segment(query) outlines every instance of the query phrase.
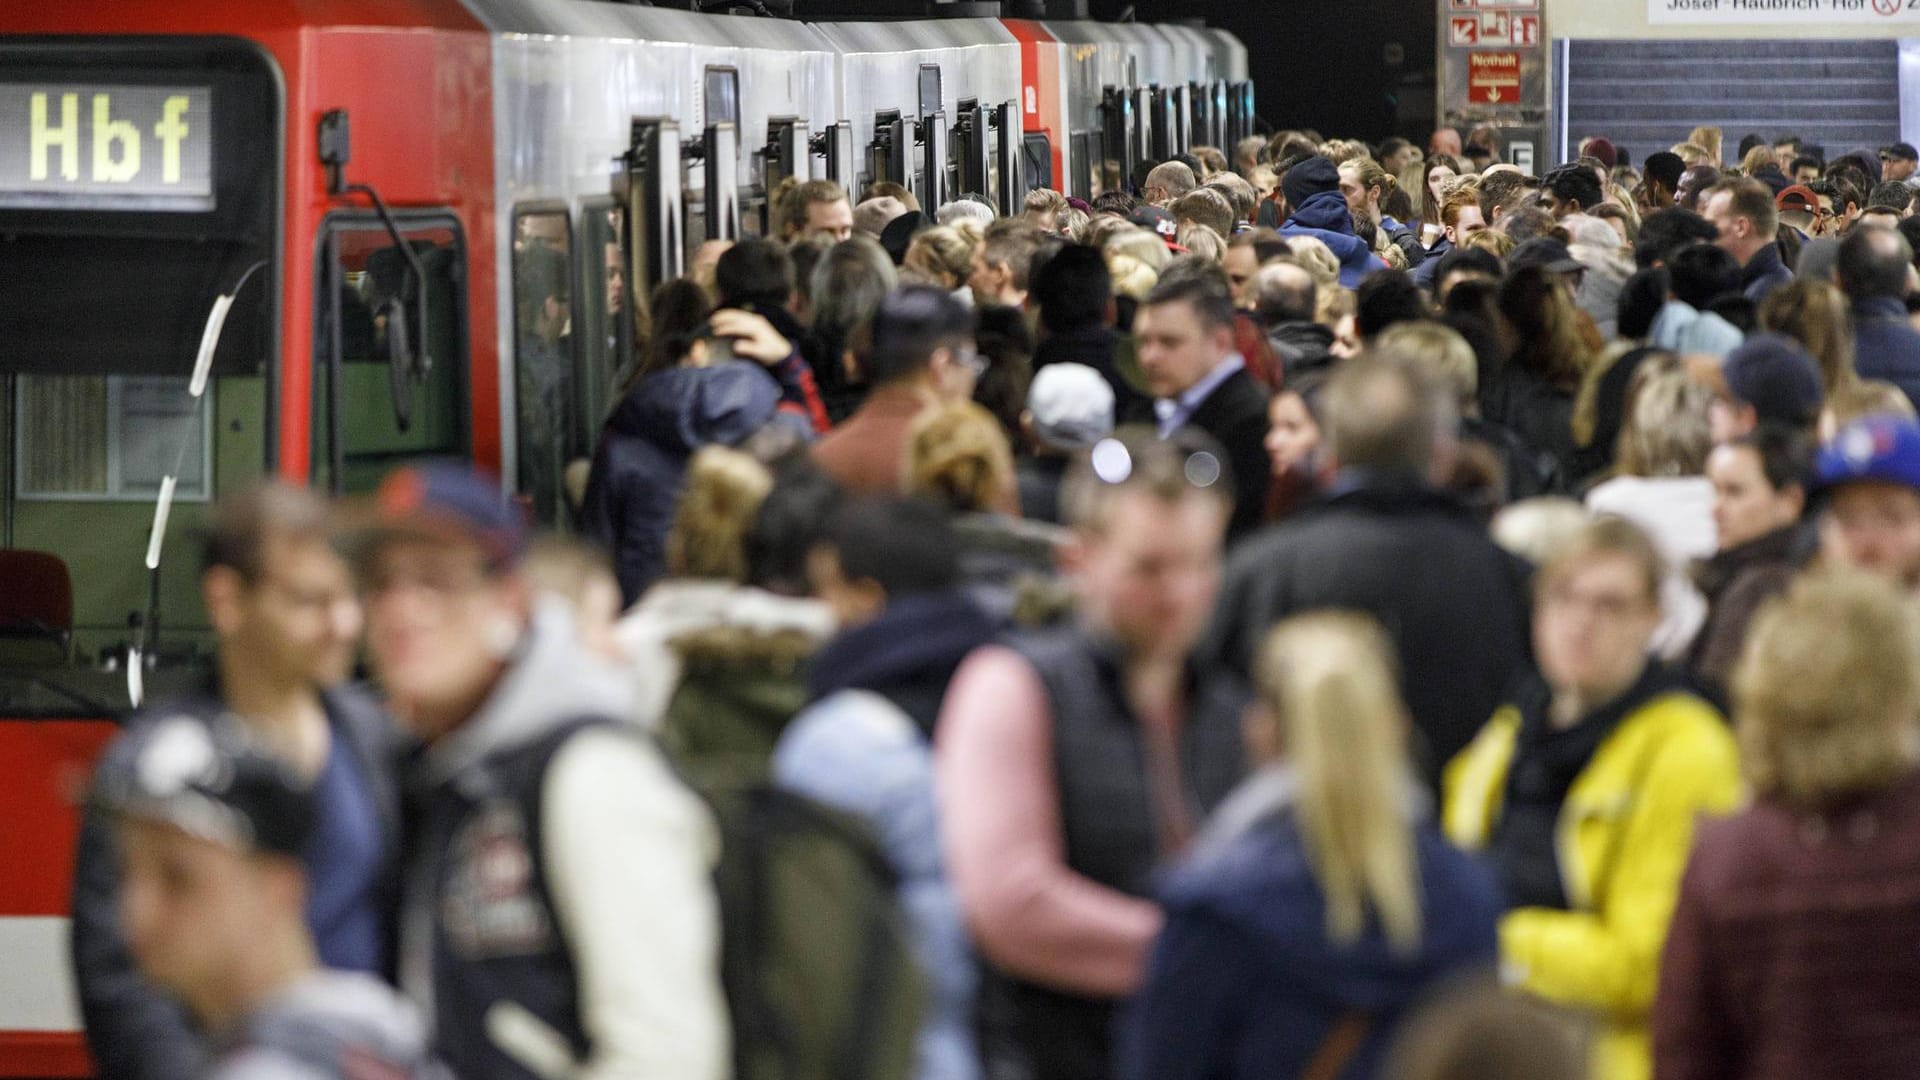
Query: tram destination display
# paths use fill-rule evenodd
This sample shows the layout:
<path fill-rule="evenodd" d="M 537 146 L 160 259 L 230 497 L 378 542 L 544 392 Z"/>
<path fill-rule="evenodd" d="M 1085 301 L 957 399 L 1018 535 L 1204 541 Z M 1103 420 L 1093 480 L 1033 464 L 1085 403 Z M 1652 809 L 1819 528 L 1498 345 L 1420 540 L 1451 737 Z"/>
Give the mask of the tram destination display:
<path fill-rule="evenodd" d="M 204 212 L 214 210 L 212 91 L 210 87 L 0 82 L 0 208 Z"/>

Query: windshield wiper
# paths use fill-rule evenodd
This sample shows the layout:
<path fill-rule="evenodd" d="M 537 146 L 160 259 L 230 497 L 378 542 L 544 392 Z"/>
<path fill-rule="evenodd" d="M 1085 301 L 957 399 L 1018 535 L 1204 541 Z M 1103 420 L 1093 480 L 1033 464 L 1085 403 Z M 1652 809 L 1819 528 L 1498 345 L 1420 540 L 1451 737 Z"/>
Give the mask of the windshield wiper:
<path fill-rule="evenodd" d="M 154 516 L 145 557 L 149 580 L 148 603 L 137 641 L 128 648 L 126 676 L 130 701 L 137 708 L 142 702 L 145 658 L 157 649 L 160 600 L 159 570 L 167 526 L 178 480 L 184 469 L 186 455 L 193 442 L 190 433 L 182 432 L 172 467 L 163 476 L 155 503 Z M 191 419 L 198 421 L 209 381 L 214 358 L 228 315 L 237 295 L 255 273 L 267 265 L 265 259 L 248 266 L 230 290 L 217 296 L 210 308 L 187 391 L 194 404 Z"/>

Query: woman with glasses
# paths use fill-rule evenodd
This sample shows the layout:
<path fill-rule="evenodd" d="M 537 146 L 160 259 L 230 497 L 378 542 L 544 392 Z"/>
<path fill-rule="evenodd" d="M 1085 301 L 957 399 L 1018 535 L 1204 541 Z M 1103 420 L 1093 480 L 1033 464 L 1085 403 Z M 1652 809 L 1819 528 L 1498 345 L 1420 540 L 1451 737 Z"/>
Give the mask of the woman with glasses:
<path fill-rule="evenodd" d="M 1577 533 L 1544 562 L 1537 578 L 1532 634 L 1538 669 L 1446 770 L 1443 824 L 1455 843 L 1485 853 L 1504 885 L 1509 908 L 1500 929 L 1502 969 L 1511 980 L 1542 999 L 1593 1013 L 1596 1028 L 1595 1075 L 1614 1080 L 1644 1080 L 1651 1072 L 1647 1025 L 1661 951 L 1698 816 L 1730 812 L 1740 795 L 1735 741 L 1716 710 L 1648 656 L 1661 617 L 1662 559 L 1652 539 L 1624 518 L 1599 518 Z"/>

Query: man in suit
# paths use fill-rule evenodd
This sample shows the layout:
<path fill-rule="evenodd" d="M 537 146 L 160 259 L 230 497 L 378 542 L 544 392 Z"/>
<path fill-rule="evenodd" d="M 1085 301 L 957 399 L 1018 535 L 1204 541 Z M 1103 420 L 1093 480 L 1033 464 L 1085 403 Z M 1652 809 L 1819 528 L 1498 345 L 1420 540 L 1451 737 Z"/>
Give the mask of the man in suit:
<path fill-rule="evenodd" d="M 1267 427 L 1268 394 L 1248 372 L 1243 357 L 1234 350 L 1234 306 L 1229 286 L 1218 266 L 1196 263 L 1172 267 L 1141 306 L 1133 323 L 1138 363 L 1149 391 L 1154 395 L 1159 434 L 1163 439 L 1189 427 L 1204 432 L 1223 447 L 1236 491 L 1230 536 L 1239 536 L 1261 524 L 1268 484 L 1268 461 L 1263 445 Z"/>

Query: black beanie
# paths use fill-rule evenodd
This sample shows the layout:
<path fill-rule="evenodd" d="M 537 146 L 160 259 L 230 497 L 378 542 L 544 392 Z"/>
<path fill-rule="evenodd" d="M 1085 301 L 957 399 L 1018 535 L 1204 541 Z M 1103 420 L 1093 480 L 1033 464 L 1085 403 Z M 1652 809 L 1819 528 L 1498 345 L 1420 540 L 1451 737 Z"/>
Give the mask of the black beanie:
<path fill-rule="evenodd" d="M 1288 171 L 1282 183 L 1283 193 L 1289 206 L 1298 209 L 1309 197 L 1322 192 L 1339 190 L 1339 176 L 1336 165 L 1323 156 L 1314 156 L 1297 164 Z"/>

